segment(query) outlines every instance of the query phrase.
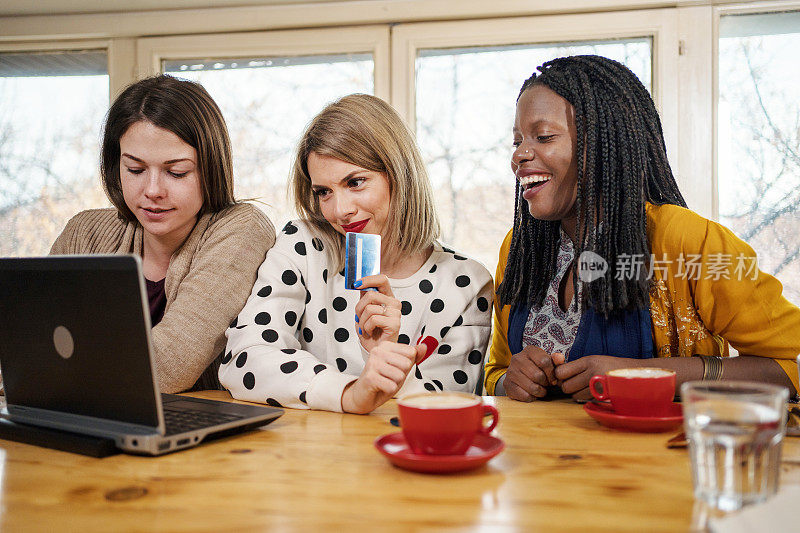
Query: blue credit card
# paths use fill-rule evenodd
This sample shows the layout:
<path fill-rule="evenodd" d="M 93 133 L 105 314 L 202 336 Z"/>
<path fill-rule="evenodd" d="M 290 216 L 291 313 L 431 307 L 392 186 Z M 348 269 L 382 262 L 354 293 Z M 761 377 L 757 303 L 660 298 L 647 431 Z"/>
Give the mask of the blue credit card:
<path fill-rule="evenodd" d="M 345 289 L 360 290 L 353 287 L 353 284 L 358 280 L 364 277 L 374 275 L 380 273 L 380 259 L 381 239 L 380 235 L 374 234 L 359 233 L 347 232 L 346 237 L 345 278 Z"/>

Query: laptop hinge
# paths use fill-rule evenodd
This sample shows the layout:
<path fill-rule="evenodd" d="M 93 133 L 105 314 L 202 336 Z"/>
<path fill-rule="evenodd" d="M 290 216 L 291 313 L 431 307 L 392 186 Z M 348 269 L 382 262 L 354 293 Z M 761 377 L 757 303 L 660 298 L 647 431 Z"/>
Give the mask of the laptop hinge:
<path fill-rule="evenodd" d="M 164 433 L 155 427 L 68 413 L 52 411 L 44 409 L 10 404 L 0 412 L 0 415 L 13 421 L 23 423 L 100 437 L 117 439 L 122 435 L 155 435 Z"/>

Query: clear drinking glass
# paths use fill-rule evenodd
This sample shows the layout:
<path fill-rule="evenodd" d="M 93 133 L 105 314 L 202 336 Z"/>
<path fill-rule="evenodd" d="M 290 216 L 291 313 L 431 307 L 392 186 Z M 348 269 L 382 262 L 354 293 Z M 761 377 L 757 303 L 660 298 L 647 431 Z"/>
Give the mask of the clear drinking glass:
<path fill-rule="evenodd" d="M 788 390 L 781 386 L 744 382 L 696 381 L 683 384 L 681 388 L 685 429 L 689 442 L 695 497 L 722 511 L 732 511 L 749 504 L 764 501 L 778 490 L 782 443 L 786 427 Z"/>

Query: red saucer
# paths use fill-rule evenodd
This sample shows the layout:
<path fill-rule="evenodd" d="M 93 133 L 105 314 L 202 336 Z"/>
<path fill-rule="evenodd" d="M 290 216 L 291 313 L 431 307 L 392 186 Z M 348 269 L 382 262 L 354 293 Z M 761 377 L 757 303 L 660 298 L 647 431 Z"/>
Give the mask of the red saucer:
<path fill-rule="evenodd" d="M 638 432 L 662 432 L 671 430 L 679 426 L 683 421 L 681 403 L 673 402 L 667 416 L 661 417 L 647 417 L 629 416 L 616 414 L 610 404 L 594 402 L 587 402 L 584 406 L 584 410 L 593 418 L 605 426 L 616 429 Z"/>
<path fill-rule="evenodd" d="M 396 466 L 412 471 L 428 473 L 442 473 L 463 471 L 476 468 L 483 465 L 502 451 L 505 446 L 502 440 L 490 435 L 478 434 L 469 449 L 462 455 L 423 455 L 412 452 L 401 431 L 379 437 L 374 442 L 375 447 Z"/>

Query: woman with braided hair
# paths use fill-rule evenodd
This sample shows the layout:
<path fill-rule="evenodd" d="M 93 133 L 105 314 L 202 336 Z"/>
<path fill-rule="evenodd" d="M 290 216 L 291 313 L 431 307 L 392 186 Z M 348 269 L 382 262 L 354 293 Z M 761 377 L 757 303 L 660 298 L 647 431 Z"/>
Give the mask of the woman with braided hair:
<path fill-rule="evenodd" d="M 784 385 L 794 394 L 799 388 L 794 358 L 800 353 L 800 310 L 783 297 L 780 281 L 757 269 L 754 250 L 728 229 L 687 209 L 667 160 L 661 124 L 652 99 L 637 77 L 622 64 L 600 56 L 574 56 L 547 61 L 523 84 L 517 100 L 511 167 L 517 181 L 514 225 L 502 245 L 497 272 L 493 340 L 486 366 L 486 391 L 526 402 L 561 392 L 583 400 L 591 397 L 587 387 L 591 377 L 621 367 L 657 367 L 675 370 L 678 384 L 695 379 L 748 379 Z M 730 344 L 742 355 L 728 360 Z"/>

